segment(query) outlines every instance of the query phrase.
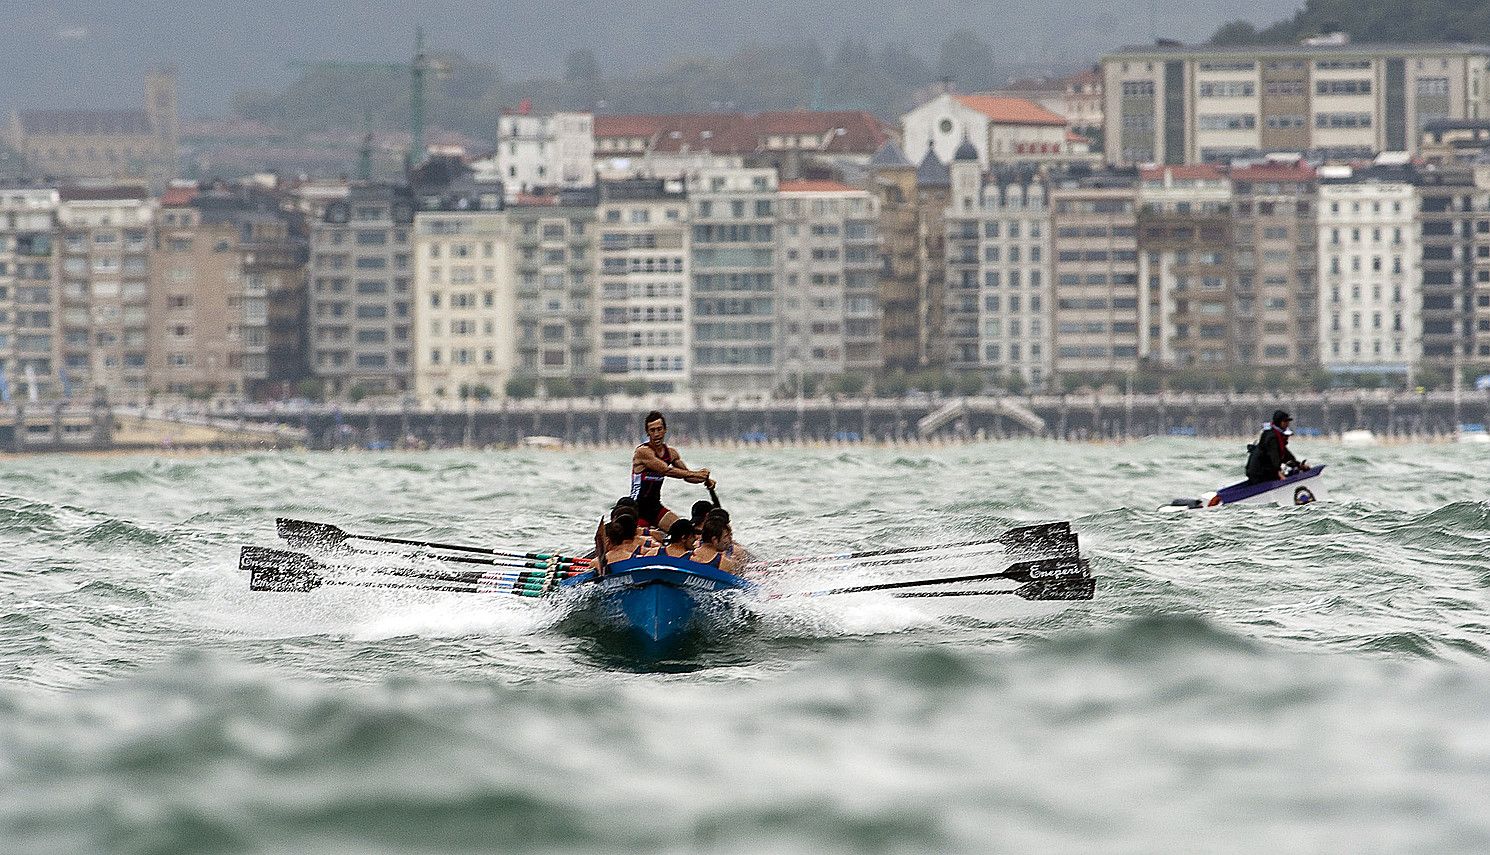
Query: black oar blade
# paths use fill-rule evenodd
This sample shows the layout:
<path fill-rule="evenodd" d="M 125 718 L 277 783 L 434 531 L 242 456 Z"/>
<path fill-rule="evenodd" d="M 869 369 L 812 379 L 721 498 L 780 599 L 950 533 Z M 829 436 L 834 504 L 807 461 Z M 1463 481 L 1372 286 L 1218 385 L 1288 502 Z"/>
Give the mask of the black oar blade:
<path fill-rule="evenodd" d="M 1033 581 L 1019 587 L 1014 592 L 1023 599 L 1041 601 L 1082 601 L 1094 599 L 1096 580 L 1089 578 L 1077 578 L 1048 581 Z"/>
<path fill-rule="evenodd" d="M 326 583 L 323 575 L 324 565 L 302 554 L 260 547 L 246 546 L 241 549 L 239 569 L 249 571 L 249 586 L 251 591 L 272 592 L 308 592 Z"/>
<path fill-rule="evenodd" d="M 1018 562 L 1009 566 L 1003 575 L 1007 578 L 1021 582 L 1034 582 L 1089 577 L 1088 563 L 1083 559 L 1072 556 L 1049 558 Z"/>
<path fill-rule="evenodd" d="M 1017 527 L 1009 530 L 999 537 L 999 541 L 1004 547 L 1008 558 L 1075 556 L 1079 553 L 1077 536 L 1072 532 L 1068 521 L 1055 522 Z"/>
<path fill-rule="evenodd" d="M 292 546 L 328 549 L 336 548 L 344 545 L 349 536 L 344 530 L 332 524 L 285 518 L 276 518 L 276 529 L 279 536 Z"/>

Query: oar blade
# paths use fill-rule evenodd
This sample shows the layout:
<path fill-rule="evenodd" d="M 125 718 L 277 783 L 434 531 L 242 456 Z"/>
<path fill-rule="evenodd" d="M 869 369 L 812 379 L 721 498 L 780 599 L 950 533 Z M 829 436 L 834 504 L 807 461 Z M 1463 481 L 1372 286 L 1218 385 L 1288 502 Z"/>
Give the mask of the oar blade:
<path fill-rule="evenodd" d="M 326 567 L 308 556 L 288 551 L 250 546 L 244 546 L 240 553 L 239 569 L 249 571 L 249 590 L 263 592 L 309 592 L 325 583 L 324 571 Z"/>
<path fill-rule="evenodd" d="M 1094 599 L 1096 581 L 1091 578 L 1070 578 L 1045 581 L 1033 581 L 1019 587 L 1015 592 L 1022 599 L 1037 601 L 1085 601 Z"/>
<path fill-rule="evenodd" d="M 278 535 L 290 545 L 301 548 L 311 548 L 332 549 L 344 546 L 349 536 L 344 530 L 332 524 L 310 521 L 285 518 L 276 518 L 276 528 Z"/>
<path fill-rule="evenodd" d="M 1010 558 L 1020 558 L 1076 556 L 1079 551 L 1077 537 L 1071 530 L 1069 520 L 1016 527 L 1007 531 L 999 537 L 999 541 L 1004 547 L 1006 556 Z"/>
<path fill-rule="evenodd" d="M 1020 582 L 1051 581 L 1072 578 L 1083 578 L 1089 576 L 1089 566 L 1086 560 L 1074 556 L 1066 557 L 1059 557 L 1022 561 L 1009 565 L 1002 575 L 1006 578 Z"/>

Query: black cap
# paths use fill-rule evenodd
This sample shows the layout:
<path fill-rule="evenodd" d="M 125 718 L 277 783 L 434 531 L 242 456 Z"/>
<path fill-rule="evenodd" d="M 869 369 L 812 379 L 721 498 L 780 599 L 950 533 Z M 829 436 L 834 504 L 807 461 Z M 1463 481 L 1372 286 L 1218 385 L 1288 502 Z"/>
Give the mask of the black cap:
<path fill-rule="evenodd" d="M 1273 413 L 1271 421 L 1275 424 L 1280 424 L 1284 421 L 1292 421 L 1292 416 L 1284 410 L 1279 409 Z"/>

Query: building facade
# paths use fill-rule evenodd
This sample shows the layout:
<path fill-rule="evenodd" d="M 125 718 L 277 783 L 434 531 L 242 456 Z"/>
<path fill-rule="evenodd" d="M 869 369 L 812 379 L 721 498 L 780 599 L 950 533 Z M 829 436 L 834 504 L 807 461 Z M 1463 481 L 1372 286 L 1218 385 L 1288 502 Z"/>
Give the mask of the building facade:
<path fill-rule="evenodd" d="M 0 191 L 0 402 L 56 397 L 60 390 L 58 371 L 61 339 L 60 294 L 56 279 L 58 246 L 55 237 L 55 225 L 60 199 L 56 188 L 14 188 Z"/>
<path fill-rule="evenodd" d="M 672 392 L 688 388 L 691 369 L 690 255 L 691 251 L 688 199 L 681 179 L 633 179 L 601 183 L 597 218 L 600 231 L 598 249 L 599 298 L 598 302 L 599 360 L 601 374 L 607 381 L 642 381 L 651 391 Z"/>
<path fill-rule="evenodd" d="M 479 196 L 457 203 L 420 211 L 415 215 L 413 248 L 415 269 L 412 309 L 415 395 L 422 401 L 452 401 L 503 395 L 517 365 L 517 292 L 516 237 L 512 219 L 496 199 L 483 201 Z"/>
<path fill-rule="evenodd" d="M 310 229 L 307 274 L 310 283 L 309 342 L 311 368 L 332 396 L 351 393 L 390 394 L 408 390 L 412 377 L 412 230 L 416 204 L 406 188 L 380 184 L 357 184 L 345 188 L 341 199 L 318 194 Z"/>
<path fill-rule="evenodd" d="M 913 162 L 920 162 L 930 150 L 943 162 L 950 162 L 963 141 L 970 141 L 983 168 L 1031 163 L 1054 165 L 1074 163 L 1099 164 L 1101 155 L 1090 151 L 1090 140 L 1072 132 L 1065 117 L 1028 100 L 987 95 L 974 95 L 946 92 L 902 115 L 901 124 L 905 155 Z"/>
<path fill-rule="evenodd" d="M 1142 285 L 1140 328 L 1143 338 L 1139 351 L 1150 365 L 1221 370 L 1256 356 L 1254 343 L 1239 328 L 1242 310 L 1253 308 L 1236 294 L 1230 181 L 1218 167 L 1205 165 L 1182 167 L 1158 167 L 1141 170 L 1138 198 L 1139 280 Z"/>
<path fill-rule="evenodd" d="M 518 195 L 542 188 L 572 189 L 593 186 L 595 179 L 594 159 L 595 153 L 594 116 L 586 112 L 558 112 L 544 116 L 522 111 L 502 114 L 498 122 L 496 163 L 510 202 L 515 201 Z"/>
<path fill-rule="evenodd" d="M 152 331 L 149 362 L 152 391 L 234 400 L 266 397 L 271 384 L 291 384 L 305 376 L 304 349 L 274 348 L 270 308 L 272 302 L 304 303 L 304 248 L 273 197 L 244 188 L 182 188 L 170 190 L 161 200 L 152 265 L 149 310 Z"/>
<path fill-rule="evenodd" d="M 768 390 L 776 384 L 779 367 L 779 303 L 777 241 L 778 176 L 773 168 L 746 168 L 722 170 L 704 170 L 690 176 L 687 186 L 691 221 L 692 317 L 693 379 L 698 388 L 709 391 Z"/>
<path fill-rule="evenodd" d="M 873 371 L 879 367 L 879 307 L 877 205 L 870 192 L 835 181 L 803 180 L 780 184 L 779 253 L 781 260 L 781 323 L 783 373 L 818 377 L 839 375 L 852 371 Z"/>
<path fill-rule="evenodd" d="M 1233 190 L 1233 221 L 1236 249 L 1237 276 L 1235 285 L 1240 358 L 1247 364 L 1268 368 L 1310 369 L 1318 365 L 1318 303 L 1316 175 L 1314 169 L 1297 161 L 1237 167 L 1230 174 Z"/>
<path fill-rule="evenodd" d="M 961 369 L 981 369 L 1007 383 L 1013 376 L 1032 386 L 1041 386 L 1051 373 L 1053 351 L 1051 316 L 1051 227 L 1046 181 L 1031 172 L 1005 172 L 977 178 L 976 192 L 967 160 L 954 161 L 952 205 L 947 215 L 949 366 Z"/>
<path fill-rule="evenodd" d="M 1054 228 L 1051 241 L 1054 283 L 1052 319 L 1056 349 L 1053 370 L 1058 375 L 1090 375 L 1133 372 L 1139 367 L 1140 347 L 1148 340 L 1148 319 L 1140 281 L 1137 236 L 1137 179 L 1128 172 L 1056 179 L 1049 196 Z"/>
<path fill-rule="evenodd" d="M 59 379 L 61 395 L 107 396 L 111 401 L 136 402 L 145 400 L 149 393 L 148 354 L 154 326 L 149 309 L 155 204 L 144 185 L 61 188 L 57 219 L 61 330 Z M 173 351 L 189 358 L 190 348 L 185 336 L 167 339 L 179 347 Z"/>
<path fill-rule="evenodd" d="M 1424 128 L 1441 119 L 1490 119 L 1489 46 L 1456 44 L 1334 44 L 1222 47 L 1165 46 L 1125 48 L 1103 58 L 1107 159 L 1118 164 L 1218 162 L 1262 152 L 1318 152 L 1332 161 L 1368 157 L 1383 151 L 1417 151 Z"/>
<path fill-rule="evenodd" d="M 595 201 L 593 193 L 578 193 L 532 199 L 509 209 L 517 245 L 516 259 L 518 283 L 516 318 L 517 336 L 517 372 L 524 377 L 536 378 L 553 387 L 599 374 L 596 353 Z"/>
<path fill-rule="evenodd" d="M 1422 356 L 1422 244 L 1417 195 L 1408 175 L 1401 170 L 1369 168 L 1353 172 L 1347 167 L 1328 167 L 1320 173 L 1318 233 L 1318 255 L 1320 267 L 1320 355 L 1323 368 L 1339 373 L 1410 375 Z"/>

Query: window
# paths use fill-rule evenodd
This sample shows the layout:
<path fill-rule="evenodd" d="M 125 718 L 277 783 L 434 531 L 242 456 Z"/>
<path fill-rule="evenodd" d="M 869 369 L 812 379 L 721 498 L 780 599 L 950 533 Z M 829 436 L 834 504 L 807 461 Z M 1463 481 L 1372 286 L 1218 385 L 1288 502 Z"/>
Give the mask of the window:
<path fill-rule="evenodd" d="M 1372 81 L 1368 79 L 1345 79 L 1343 80 L 1321 80 L 1316 82 L 1316 95 L 1370 95 L 1372 90 Z"/>

